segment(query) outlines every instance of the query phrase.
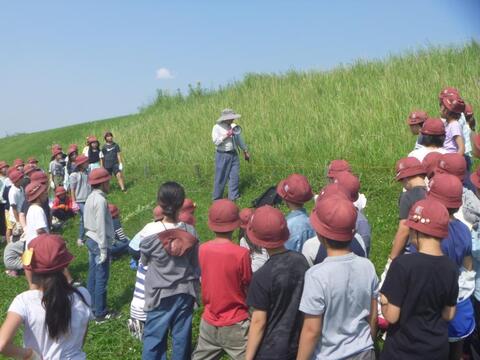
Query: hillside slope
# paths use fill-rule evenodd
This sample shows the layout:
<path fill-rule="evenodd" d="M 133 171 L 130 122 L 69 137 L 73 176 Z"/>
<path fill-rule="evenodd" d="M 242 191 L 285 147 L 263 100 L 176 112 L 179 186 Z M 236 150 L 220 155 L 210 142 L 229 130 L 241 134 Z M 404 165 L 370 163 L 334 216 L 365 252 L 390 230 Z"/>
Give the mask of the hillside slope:
<path fill-rule="evenodd" d="M 362 62 L 328 72 L 291 72 L 281 75 L 247 75 L 244 80 L 216 91 L 193 90 L 189 96 L 159 96 L 153 104 L 135 115 L 82 124 L 58 129 L 0 139 L 0 160 L 12 161 L 16 157 L 37 156 L 45 169 L 49 159 L 51 143 L 59 143 L 66 147 L 71 143 L 83 144 L 87 135 L 94 134 L 101 138 L 105 130 L 112 130 L 125 155 L 128 194 L 121 194 L 115 185 L 108 199 L 120 207 L 126 233 L 132 237 L 150 218 L 158 185 L 163 181 L 173 179 L 184 184 L 188 195 L 198 203 L 197 219 L 199 233 L 204 241 L 212 235 L 205 226 L 213 179 L 213 164 L 214 148 L 211 142 L 211 129 L 222 108 L 230 107 L 242 115 L 240 122 L 252 155 L 252 161 L 248 164 L 242 161 L 241 170 L 242 206 L 246 206 L 267 187 L 294 171 L 307 175 L 316 191 L 324 184 L 325 163 L 335 158 L 344 158 L 350 161 L 362 181 L 362 190 L 368 198 L 367 214 L 373 229 L 372 259 L 380 273 L 384 264 L 397 221 L 397 203 L 399 187 L 393 180 L 395 162 L 411 150 L 415 141 L 404 122 L 412 109 L 423 109 L 433 116 L 438 116 L 438 92 L 446 85 L 457 87 L 466 100 L 473 103 L 474 109 L 480 109 L 480 46 L 475 42 L 461 48 L 433 49 L 390 59 L 383 62 Z M 91 327 L 86 347 L 90 359 L 96 359 L 114 354 L 123 359 L 137 358 L 141 348 L 137 342 L 129 338 L 125 327 L 135 274 L 128 269 L 128 258 L 113 264 L 109 300 L 113 308 L 122 308 L 123 318 L 110 324 Z M 71 270 L 86 280 L 87 262 L 86 249 L 75 247 L 76 226 L 75 222 L 63 233 L 77 258 Z M 12 280 L 1 277 L 0 282 L 0 306 L 4 315 L 15 294 L 26 287 L 23 279 Z"/>

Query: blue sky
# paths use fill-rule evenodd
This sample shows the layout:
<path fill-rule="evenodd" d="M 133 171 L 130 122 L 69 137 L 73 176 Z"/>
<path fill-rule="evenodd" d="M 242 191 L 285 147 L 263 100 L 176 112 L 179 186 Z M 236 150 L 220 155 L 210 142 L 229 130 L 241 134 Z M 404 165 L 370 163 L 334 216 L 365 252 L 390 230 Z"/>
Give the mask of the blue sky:
<path fill-rule="evenodd" d="M 340 63 L 349 63 L 359 58 L 380 58 L 425 46 L 459 44 L 472 39 L 480 40 L 480 0 L 413 0 L 391 1 L 382 0 L 318 1 L 184 1 L 122 0 L 32 1 L 3 1 L 0 6 L 0 135 L 39 130 L 136 112 L 138 107 L 152 100 L 156 89 L 186 89 L 188 84 L 200 81 L 205 87 L 215 87 L 241 78 L 247 72 L 280 72 L 292 69 L 329 69 Z"/>

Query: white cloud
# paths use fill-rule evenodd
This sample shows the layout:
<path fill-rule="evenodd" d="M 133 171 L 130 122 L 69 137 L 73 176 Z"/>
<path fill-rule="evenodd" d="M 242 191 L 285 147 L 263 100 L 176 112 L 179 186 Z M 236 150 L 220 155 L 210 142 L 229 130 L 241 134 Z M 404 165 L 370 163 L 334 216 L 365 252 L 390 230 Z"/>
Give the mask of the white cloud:
<path fill-rule="evenodd" d="M 156 79 L 160 80 L 165 79 L 171 79 L 174 77 L 170 71 L 169 69 L 163 67 L 156 70 Z"/>

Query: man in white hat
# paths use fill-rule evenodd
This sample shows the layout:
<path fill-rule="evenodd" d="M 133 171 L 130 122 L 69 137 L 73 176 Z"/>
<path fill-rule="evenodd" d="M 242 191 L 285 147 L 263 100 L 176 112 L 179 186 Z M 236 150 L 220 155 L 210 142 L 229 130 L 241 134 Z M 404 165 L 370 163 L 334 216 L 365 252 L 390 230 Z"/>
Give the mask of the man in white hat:
<path fill-rule="evenodd" d="M 237 151 L 237 146 L 244 153 L 244 157 L 247 162 L 250 158 L 247 147 L 242 138 L 239 131 L 234 131 L 235 126 L 232 122 L 242 116 L 229 109 L 224 109 L 212 130 L 212 138 L 213 142 L 216 147 L 215 164 L 215 177 L 214 182 L 213 201 L 222 198 L 225 186 L 228 179 L 228 198 L 233 201 L 240 197 L 239 192 L 239 176 L 240 164 Z M 237 127 L 237 130 L 241 128 Z"/>

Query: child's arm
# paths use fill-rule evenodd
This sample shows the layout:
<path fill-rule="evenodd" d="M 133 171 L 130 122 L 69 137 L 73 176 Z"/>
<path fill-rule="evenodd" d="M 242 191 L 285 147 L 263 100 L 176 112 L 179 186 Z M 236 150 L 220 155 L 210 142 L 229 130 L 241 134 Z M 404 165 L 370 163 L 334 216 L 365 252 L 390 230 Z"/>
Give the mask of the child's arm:
<path fill-rule="evenodd" d="M 321 335 L 323 320 L 323 315 L 311 315 L 305 314 L 305 316 L 299 342 L 299 349 L 297 355 L 297 360 L 310 360 L 313 353 Z"/>
<path fill-rule="evenodd" d="M 471 271 L 473 268 L 473 260 L 471 255 L 467 255 L 469 256 L 465 256 L 463 262 L 463 266 L 467 271 Z"/>
<path fill-rule="evenodd" d="M 254 309 L 252 315 L 251 323 L 249 328 L 247 345 L 246 352 L 246 360 L 253 360 L 263 337 L 267 321 L 267 313 L 266 311 Z"/>
<path fill-rule="evenodd" d="M 458 148 L 457 153 L 463 156 L 465 152 L 465 146 L 463 137 L 459 135 L 455 136 L 454 135 L 454 140 L 456 143 Z"/>
<path fill-rule="evenodd" d="M 391 251 L 389 257 L 389 258 L 393 260 L 394 259 L 403 253 L 405 245 L 406 245 L 408 239 L 409 233 L 409 229 L 406 225 L 406 220 L 402 219 L 399 223 L 393 242 Z"/>
<path fill-rule="evenodd" d="M 381 294 L 380 300 L 382 313 L 385 319 L 391 324 L 392 324 L 396 323 L 399 319 L 401 310 L 400 307 L 394 305 L 390 303 L 389 303 L 388 299 L 385 295 Z"/>
<path fill-rule="evenodd" d="M 454 318 L 456 310 L 456 306 L 445 306 L 442 311 L 442 318 L 446 321 L 450 321 Z"/>
<path fill-rule="evenodd" d="M 378 302 L 376 298 L 372 298 L 371 302 L 371 306 L 369 318 L 369 322 L 372 339 L 375 341 L 376 336 L 377 332 L 377 327 L 378 307 Z"/>
<path fill-rule="evenodd" d="M 28 359 L 32 353 L 32 349 L 28 348 L 19 347 L 13 344 L 13 340 L 18 330 L 22 324 L 23 320 L 21 316 L 13 312 L 8 312 L 5 320 L 0 330 L 0 353 L 8 357 L 11 357 L 15 359 Z"/>

